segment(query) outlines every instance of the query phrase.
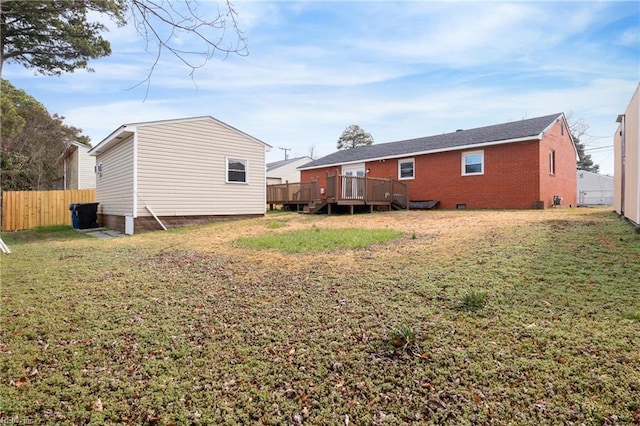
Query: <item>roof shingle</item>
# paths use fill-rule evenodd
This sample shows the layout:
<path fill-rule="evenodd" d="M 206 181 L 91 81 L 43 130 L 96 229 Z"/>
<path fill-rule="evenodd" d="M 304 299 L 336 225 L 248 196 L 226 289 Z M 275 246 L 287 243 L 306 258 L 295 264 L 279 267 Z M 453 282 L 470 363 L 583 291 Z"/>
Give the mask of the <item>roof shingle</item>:
<path fill-rule="evenodd" d="M 345 164 L 376 159 L 391 158 L 433 152 L 440 152 L 478 145 L 522 140 L 535 139 L 555 120 L 564 114 L 556 113 L 551 115 L 465 130 L 438 135 L 387 143 L 376 144 L 338 151 L 304 165 L 298 169 L 310 169 L 332 165 Z"/>

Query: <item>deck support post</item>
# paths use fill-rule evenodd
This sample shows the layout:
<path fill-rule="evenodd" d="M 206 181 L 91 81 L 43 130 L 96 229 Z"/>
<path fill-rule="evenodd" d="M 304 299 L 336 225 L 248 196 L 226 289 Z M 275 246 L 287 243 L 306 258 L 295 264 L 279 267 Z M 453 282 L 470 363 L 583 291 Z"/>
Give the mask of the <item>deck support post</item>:
<path fill-rule="evenodd" d="M 352 205 L 348 206 L 350 207 L 350 214 L 353 215 L 354 213 L 354 206 Z"/>

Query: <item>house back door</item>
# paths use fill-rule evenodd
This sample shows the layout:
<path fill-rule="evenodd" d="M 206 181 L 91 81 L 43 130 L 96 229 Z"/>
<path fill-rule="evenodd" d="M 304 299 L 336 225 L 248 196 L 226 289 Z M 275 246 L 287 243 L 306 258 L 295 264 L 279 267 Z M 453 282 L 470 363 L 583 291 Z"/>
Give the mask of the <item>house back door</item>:
<path fill-rule="evenodd" d="M 343 167 L 342 174 L 343 174 L 342 181 L 342 199 L 364 199 L 365 173 L 364 165 L 354 165 L 347 167 Z"/>

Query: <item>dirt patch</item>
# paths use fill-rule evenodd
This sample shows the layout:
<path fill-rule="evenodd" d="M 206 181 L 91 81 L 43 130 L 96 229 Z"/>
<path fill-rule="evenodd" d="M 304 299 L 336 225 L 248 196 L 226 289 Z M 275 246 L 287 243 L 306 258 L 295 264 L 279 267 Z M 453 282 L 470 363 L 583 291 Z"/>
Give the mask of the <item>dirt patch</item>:
<path fill-rule="evenodd" d="M 62 234 L 38 242 L 18 236 L 11 243 L 14 253 L 3 261 L 0 391 L 5 397 L 0 408 L 0 419 L 37 419 L 43 423 L 96 424 L 505 424 L 633 424 L 638 412 L 640 323 L 635 319 L 640 297 L 637 237 L 609 212 L 602 210 L 559 209 L 539 211 L 418 211 L 332 216 L 271 213 L 264 218 L 170 230 L 105 241 Z M 239 237 L 312 228 L 387 228 L 404 232 L 400 238 L 366 248 L 331 250 L 310 254 L 288 254 L 275 249 L 248 249 L 233 242 Z M 483 303 L 473 310 L 463 308 L 467 294 L 483 294 Z M 399 329 L 404 340 L 396 344 Z"/>

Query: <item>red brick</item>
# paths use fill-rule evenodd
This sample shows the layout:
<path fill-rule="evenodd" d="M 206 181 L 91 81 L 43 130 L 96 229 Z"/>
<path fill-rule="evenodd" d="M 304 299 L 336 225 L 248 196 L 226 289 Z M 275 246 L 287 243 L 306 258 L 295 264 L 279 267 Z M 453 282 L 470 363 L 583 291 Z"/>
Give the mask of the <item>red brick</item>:
<path fill-rule="evenodd" d="M 540 200 L 545 208 L 552 206 L 554 194 L 563 198 L 563 206 L 576 206 L 576 153 L 565 124 L 560 121 L 549 128 L 541 141 L 533 140 L 416 156 L 406 156 L 415 159 L 415 180 L 401 180 L 409 186 L 409 200 L 440 200 L 439 208 L 455 209 L 458 204 L 464 204 L 468 208 L 503 208 L 524 209 L 533 208 Z M 398 158 L 366 162 L 364 168 L 369 170 L 368 176 L 375 177 L 398 179 Z M 462 152 L 484 150 L 484 175 L 462 176 Z M 301 171 L 301 181 L 318 179 L 321 187 L 326 187 L 326 175 L 340 173 L 340 166 Z M 555 174 L 549 174 L 549 149 L 555 150 Z"/>

